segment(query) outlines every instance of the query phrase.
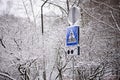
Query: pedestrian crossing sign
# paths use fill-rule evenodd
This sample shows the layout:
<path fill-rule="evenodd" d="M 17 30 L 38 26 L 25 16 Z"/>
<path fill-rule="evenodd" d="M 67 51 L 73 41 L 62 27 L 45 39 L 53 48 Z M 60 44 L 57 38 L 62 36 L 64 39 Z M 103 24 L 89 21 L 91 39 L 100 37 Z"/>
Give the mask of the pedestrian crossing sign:
<path fill-rule="evenodd" d="M 79 44 L 79 26 L 72 26 L 67 28 L 66 39 L 66 45 L 69 46 L 73 46 Z"/>

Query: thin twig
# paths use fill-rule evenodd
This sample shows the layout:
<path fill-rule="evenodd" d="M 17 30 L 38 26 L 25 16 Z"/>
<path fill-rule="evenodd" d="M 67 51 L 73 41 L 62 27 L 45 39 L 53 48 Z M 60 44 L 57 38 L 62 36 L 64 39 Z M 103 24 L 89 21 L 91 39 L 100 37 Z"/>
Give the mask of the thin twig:
<path fill-rule="evenodd" d="M 14 39 L 14 41 L 16 44 L 19 50 L 21 50 L 21 49 L 17 41 Z"/>
<path fill-rule="evenodd" d="M 112 11 L 110 11 L 112 17 L 118 30 L 120 31 L 120 28 L 117 22 L 117 21 L 114 16 Z"/>
<path fill-rule="evenodd" d="M 29 17 L 27 9 L 24 1 L 22 0 L 22 1 L 26 14 L 29 21 L 30 23 L 30 17 Z"/>
<path fill-rule="evenodd" d="M 85 13 L 91 17 L 99 22 L 100 22 L 111 27 L 111 28 L 115 29 L 113 26 L 101 20 L 96 18 L 95 16 L 91 14 L 85 9 L 81 6 L 79 6 Z"/>
<path fill-rule="evenodd" d="M 112 6 L 109 5 L 104 2 L 100 2 L 95 0 L 91 0 L 94 2 L 100 4 L 102 4 L 106 6 L 115 11 L 116 11 L 120 12 L 120 10 L 112 7 Z"/>
<path fill-rule="evenodd" d="M 64 12 L 65 12 L 66 15 L 68 15 L 68 12 L 62 7 L 54 3 L 50 2 L 47 1 L 47 3 L 55 6 L 59 8 Z M 37 15 L 36 17 L 38 17 L 39 13 L 39 11 Z"/>
<path fill-rule="evenodd" d="M 69 11 L 69 0 L 66 0 L 67 7 L 67 11 Z"/>
<path fill-rule="evenodd" d="M 76 4 L 77 0 L 75 0 L 72 5 L 73 6 Z"/>
<path fill-rule="evenodd" d="M 55 65 L 54 65 L 50 74 L 49 80 L 50 79 L 51 80 L 52 74 L 55 67 Z"/>
<path fill-rule="evenodd" d="M 78 0 L 77 6 L 79 6 L 80 2 L 80 0 Z"/>
<path fill-rule="evenodd" d="M 3 42 L 3 39 L 0 39 L 0 42 L 3 47 L 6 48 L 6 47 Z"/>
<path fill-rule="evenodd" d="M 29 0 L 31 5 L 31 8 L 33 16 L 35 26 L 36 28 L 36 19 L 33 7 L 32 0 Z"/>
<path fill-rule="evenodd" d="M 8 75 L 0 72 L 0 76 L 1 75 L 8 78 L 12 80 L 17 80 Z"/>

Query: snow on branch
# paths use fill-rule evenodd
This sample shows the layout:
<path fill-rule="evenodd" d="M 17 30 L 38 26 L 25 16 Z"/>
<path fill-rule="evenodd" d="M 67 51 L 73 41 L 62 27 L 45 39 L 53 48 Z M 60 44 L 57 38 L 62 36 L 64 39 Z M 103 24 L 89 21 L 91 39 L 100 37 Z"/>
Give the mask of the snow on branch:
<path fill-rule="evenodd" d="M 91 14 L 85 9 L 81 6 L 79 6 L 83 11 L 84 12 L 91 17 L 99 22 L 111 27 L 111 28 L 116 29 L 116 28 L 109 24 L 101 20 L 96 18 L 95 16 Z M 120 30 L 119 29 L 119 31 L 120 31 Z"/>
<path fill-rule="evenodd" d="M 104 2 L 100 2 L 95 0 L 91 0 L 94 2 L 102 5 L 102 4 L 115 11 L 120 12 L 120 10 L 112 7 L 112 6 L 109 5 Z"/>
<path fill-rule="evenodd" d="M 118 30 L 120 31 L 120 28 L 117 22 L 117 21 L 114 16 L 112 11 L 110 11 L 112 17 Z"/>
<path fill-rule="evenodd" d="M 64 12 L 65 12 L 66 15 L 68 15 L 68 12 L 62 7 L 57 4 L 56 4 L 52 2 L 50 2 L 48 1 L 47 3 L 55 6 L 59 8 Z"/>
<path fill-rule="evenodd" d="M 8 75 L 4 73 L 1 73 L 0 71 L 0 75 L 8 78 L 11 80 L 17 80 Z"/>
<path fill-rule="evenodd" d="M 30 23 L 30 17 L 29 17 L 27 8 L 24 1 L 22 0 L 22 1 L 26 14 L 29 21 Z"/>

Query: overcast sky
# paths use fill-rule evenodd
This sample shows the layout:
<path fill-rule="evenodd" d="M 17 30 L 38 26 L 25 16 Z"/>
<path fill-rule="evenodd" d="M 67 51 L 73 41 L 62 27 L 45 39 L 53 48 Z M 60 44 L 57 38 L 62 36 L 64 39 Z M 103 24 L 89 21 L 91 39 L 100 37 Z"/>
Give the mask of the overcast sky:
<path fill-rule="evenodd" d="M 15 16 L 22 17 L 26 17 L 25 11 L 22 1 L 23 0 L 4 0 L 0 0 L 0 15 L 6 14 L 10 13 L 8 14 L 13 14 Z M 40 10 L 40 6 L 41 6 L 43 2 L 40 0 L 35 0 L 33 1 L 34 7 L 34 11 L 36 16 Z M 59 14 L 62 12 L 58 9 L 60 8 L 49 7 L 51 8 L 44 8 L 44 13 L 47 14 L 50 12 L 54 12 L 55 14 Z M 29 0 L 24 0 L 23 1 L 25 1 L 25 6 L 26 4 L 29 15 L 32 15 L 31 10 L 30 4 Z"/>

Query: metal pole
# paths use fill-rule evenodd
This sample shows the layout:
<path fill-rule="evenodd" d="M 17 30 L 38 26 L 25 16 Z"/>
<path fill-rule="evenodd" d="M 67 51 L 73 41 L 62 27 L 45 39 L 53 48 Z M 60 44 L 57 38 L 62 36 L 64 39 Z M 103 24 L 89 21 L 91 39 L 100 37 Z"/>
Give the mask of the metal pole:
<path fill-rule="evenodd" d="M 44 28 L 43 19 L 43 8 L 45 4 L 46 4 L 48 0 L 47 0 L 42 4 L 41 9 L 41 22 L 42 32 L 42 36 L 44 32 Z"/>
<path fill-rule="evenodd" d="M 72 9 L 72 22 L 73 26 L 76 21 L 75 20 L 75 14 L 76 8 L 74 6 Z"/>
<path fill-rule="evenodd" d="M 74 55 L 72 56 L 73 60 L 72 58 L 72 63 L 73 73 L 73 77 L 72 75 L 73 80 L 74 80 Z"/>

